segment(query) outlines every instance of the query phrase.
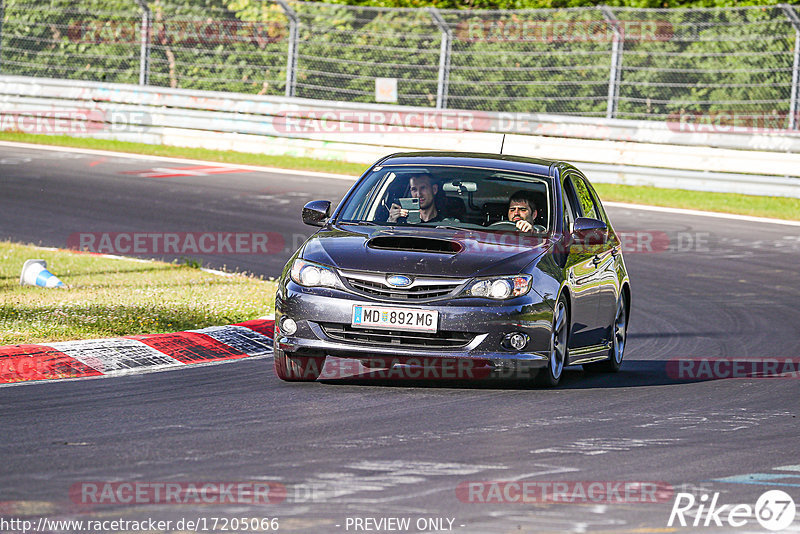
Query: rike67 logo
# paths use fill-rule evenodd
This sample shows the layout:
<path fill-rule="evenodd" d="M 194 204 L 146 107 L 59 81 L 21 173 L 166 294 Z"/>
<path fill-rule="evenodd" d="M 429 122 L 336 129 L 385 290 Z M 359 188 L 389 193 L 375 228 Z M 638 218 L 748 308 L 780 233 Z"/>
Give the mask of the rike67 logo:
<path fill-rule="evenodd" d="M 762 494 L 753 506 L 749 504 L 719 504 L 720 493 L 716 492 L 711 496 L 703 494 L 697 498 L 691 493 L 677 493 L 667 525 L 671 527 L 676 523 L 683 527 L 690 525 L 694 527 L 742 527 L 751 524 L 754 518 L 761 527 L 774 532 L 781 531 L 789 527 L 794 520 L 796 513 L 795 503 L 791 496 L 780 490 L 769 490 Z"/>

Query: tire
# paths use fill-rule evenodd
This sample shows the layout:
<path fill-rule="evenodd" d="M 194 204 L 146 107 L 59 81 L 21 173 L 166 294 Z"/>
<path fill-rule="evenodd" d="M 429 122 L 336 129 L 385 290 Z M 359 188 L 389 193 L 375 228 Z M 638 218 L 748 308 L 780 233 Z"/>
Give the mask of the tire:
<path fill-rule="evenodd" d="M 569 317 L 569 310 L 566 298 L 562 294 L 558 300 L 555 307 L 551 329 L 551 339 L 550 354 L 547 367 L 540 370 L 536 377 L 536 381 L 539 385 L 547 387 L 554 387 L 559 384 L 568 355 L 569 327 L 570 322 Z"/>
<path fill-rule="evenodd" d="M 624 289 L 620 295 L 617 305 L 614 321 L 611 326 L 612 334 L 612 345 L 609 351 L 608 359 L 598 362 L 584 365 L 584 370 L 588 372 L 615 373 L 619 371 L 623 360 L 627 338 L 628 316 L 628 307 L 626 294 Z"/>
<path fill-rule="evenodd" d="M 274 349 L 274 370 L 277 377 L 284 381 L 295 382 L 306 382 L 315 381 L 320 375 L 324 365 L 325 360 L 325 356 L 290 356 L 276 347 Z"/>

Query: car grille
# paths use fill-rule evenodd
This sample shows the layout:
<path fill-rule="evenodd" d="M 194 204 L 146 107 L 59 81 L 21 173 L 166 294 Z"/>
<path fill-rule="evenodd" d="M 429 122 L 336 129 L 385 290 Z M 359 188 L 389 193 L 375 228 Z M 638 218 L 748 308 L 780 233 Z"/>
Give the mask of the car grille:
<path fill-rule="evenodd" d="M 385 347 L 432 348 L 458 348 L 468 345 L 474 338 L 476 334 L 466 332 L 448 331 L 441 331 L 434 333 L 415 332 L 375 329 L 357 329 L 348 324 L 332 323 L 319 323 L 325 335 L 332 339 L 354 343 L 361 343 Z"/>
<path fill-rule="evenodd" d="M 369 273 L 359 273 L 342 271 L 341 274 L 354 291 L 361 294 L 386 300 L 403 301 L 421 301 L 445 297 L 452 294 L 466 280 L 442 278 L 416 278 L 411 286 L 405 287 L 393 287 L 388 285 L 385 280 L 385 276 Z"/>

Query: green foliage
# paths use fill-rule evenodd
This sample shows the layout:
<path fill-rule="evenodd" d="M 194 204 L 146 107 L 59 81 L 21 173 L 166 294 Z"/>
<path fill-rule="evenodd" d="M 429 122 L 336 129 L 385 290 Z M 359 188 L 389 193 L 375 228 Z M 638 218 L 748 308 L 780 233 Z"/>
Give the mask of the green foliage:
<path fill-rule="evenodd" d="M 778 0 L 609 0 L 605 1 L 601 0 L 331 0 L 331 3 L 364 6 L 395 7 L 415 8 L 433 6 L 442 9 L 554 9 L 574 7 L 588 7 L 602 5 L 639 8 L 737 7 L 759 5 L 776 5 L 780 3 L 798 4 L 798 0 L 787 2 L 782 2 Z"/>
<path fill-rule="evenodd" d="M 599 8 L 559 9 L 599 4 L 585 0 L 340 0 L 336 3 L 291 2 L 299 20 L 296 97 L 374 103 L 376 77 L 398 78 L 399 104 L 430 107 L 436 103 L 442 34 L 427 9 L 385 10 L 373 6 L 453 8 L 440 12 L 453 32 L 448 104 L 450 108 L 492 111 L 539 112 L 601 116 L 606 115 L 613 32 Z M 679 112 L 759 112 L 784 117 L 788 110 L 795 31 L 774 1 L 760 0 L 761 8 L 742 8 L 747 3 L 724 0 L 607 0 L 625 25 L 618 118 L 664 118 Z M 158 86 L 272 95 L 285 94 L 289 20 L 278 4 L 267 0 L 149 0 L 153 23 L 150 55 L 149 84 Z M 129 83 L 139 82 L 141 14 L 134 0 L 88 0 L 78 3 L 67 0 L 6 0 L 0 47 L 0 69 L 2 73 Z M 725 6 L 729 3 L 742 9 L 723 10 L 647 9 L 668 6 Z M 465 8 L 524 8 L 529 11 L 469 11 Z"/>

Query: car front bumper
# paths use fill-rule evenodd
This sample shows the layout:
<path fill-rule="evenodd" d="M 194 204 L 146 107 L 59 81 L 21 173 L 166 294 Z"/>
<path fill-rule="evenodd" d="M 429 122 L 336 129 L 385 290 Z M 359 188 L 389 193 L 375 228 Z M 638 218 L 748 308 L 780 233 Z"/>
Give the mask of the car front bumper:
<path fill-rule="evenodd" d="M 522 362 L 529 367 L 542 367 L 547 365 L 550 350 L 553 307 L 551 302 L 542 300 L 536 292 L 531 291 L 526 295 L 505 301 L 476 298 L 460 298 L 421 303 L 404 303 L 377 301 L 349 292 L 325 288 L 306 288 L 289 281 L 282 284 L 276 297 L 275 318 L 276 324 L 275 337 L 276 347 L 284 352 L 300 356 L 332 355 L 337 357 L 367 360 L 402 361 L 408 359 L 459 359 L 486 360 L 498 368 Z M 450 340 L 450 346 L 434 346 L 438 341 L 419 340 L 422 336 L 405 336 L 403 332 L 351 328 L 352 310 L 355 304 L 378 305 L 414 309 L 434 309 L 438 311 L 440 335 L 467 333 L 462 342 Z M 502 343 L 509 333 L 522 332 L 529 340 L 522 350 L 514 350 Z M 289 316 L 297 323 L 297 331 L 290 336 L 283 333 L 281 327 L 282 321 Z"/>

